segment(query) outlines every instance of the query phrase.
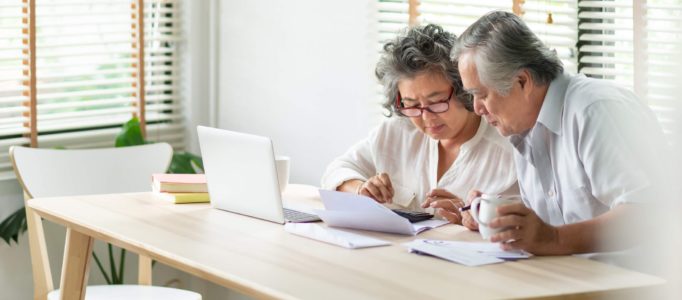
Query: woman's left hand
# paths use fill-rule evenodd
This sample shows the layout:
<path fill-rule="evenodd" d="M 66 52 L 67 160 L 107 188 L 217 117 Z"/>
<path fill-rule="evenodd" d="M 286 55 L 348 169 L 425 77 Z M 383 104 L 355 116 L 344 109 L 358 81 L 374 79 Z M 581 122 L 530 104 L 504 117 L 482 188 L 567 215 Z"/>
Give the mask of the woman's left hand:
<path fill-rule="evenodd" d="M 458 209 L 464 206 L 464 202 L 460 198 L 449 192 L 443 189 L 435 189 L 426 194 L 426 200 L 421 207 L 426 208 L 430 207 L 435 209 L 436 214 L 440 215 L 452 224 L 461 224 L 462 220 L 461 213 Z"/>

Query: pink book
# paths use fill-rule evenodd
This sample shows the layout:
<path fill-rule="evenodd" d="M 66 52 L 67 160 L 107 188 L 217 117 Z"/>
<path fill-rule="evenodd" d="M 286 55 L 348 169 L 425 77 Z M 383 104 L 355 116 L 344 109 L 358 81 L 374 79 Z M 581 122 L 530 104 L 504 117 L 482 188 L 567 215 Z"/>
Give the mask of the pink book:
<path fill-rule="evenodd" d="M 180 192 L 185 193 L 204 193 L 208 192 L 206 182 L 206 178 L 204 174 L 152 174 L 152 188 L 154 192 L 172 192 L 176 193 Z"/>

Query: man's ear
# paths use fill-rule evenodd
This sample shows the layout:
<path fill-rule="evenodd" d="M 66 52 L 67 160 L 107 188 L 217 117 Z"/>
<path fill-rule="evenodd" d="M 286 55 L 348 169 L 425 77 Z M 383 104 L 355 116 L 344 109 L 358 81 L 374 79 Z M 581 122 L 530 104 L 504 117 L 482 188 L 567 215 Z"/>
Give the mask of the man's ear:
<path fill-rule="evenodd" d="M 533 82 L 532 77 L 530 73 L 527 69 L 522 69 L 524 70 L 519 71 L 517 75 L 517 79 L 519 83 L 522 90 L 522 92 L 525 96 L 529 97 L 531 92 L 532 92 L 534 83 Z"/>

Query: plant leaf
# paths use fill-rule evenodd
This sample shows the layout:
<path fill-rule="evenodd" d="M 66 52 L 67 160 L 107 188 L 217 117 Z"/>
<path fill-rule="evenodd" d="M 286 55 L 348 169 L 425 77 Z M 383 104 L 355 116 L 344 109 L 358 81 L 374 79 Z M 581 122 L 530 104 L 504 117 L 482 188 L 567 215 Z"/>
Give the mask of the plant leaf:
<path fill-rule="evenodd" d="M 17 244 L 19 235 L 25 232 L 27 228 L 25 209 L 22 207 L 13 213 L 0 223 L 0 236 L 7 244 L 11 246 L 12 239 Z"/>
<path fill-rule="evenodd" d="M 190 153 L 186 153 L 190 156 L 190 159 L 195 167 L 199 169 L 203 172 L 204 172 L 203 160 L 202 159 L 200 156 Z"/>
<path fill-rule="evenodd" d="M 93 250 L 92 254 L 95 261 L 107 284 L 112 284 L 112 283 L 106 271 L 102 265 L 96 253 Z"/>
<path fill-rule="evenodd" d="M 192 164 L 192 158 L 190 153 L 184 152 L 177 152 L 173 154 L 170 166 L 169 165 L 168 173 L 187 174 L 192 174 L 197 173 Z"/>
<path fill-rule="evenodd" d="M 116 264 L 115 266 L 113 247 L 111 244 L 107 244 L 108 248 L 109 259 L 110 267 L 111 274 L 112 284 L 120 284 L 117 280 L 118 278 L 116 270 Z"/>
<path fill-rule="evenodd" d="M 119 275 L 119 279 L 118 277 L 119 284 L 123 284 L 124 280 L 124 271 L 125 265 L 126 249 L 121 248 L 120 252 L 119 269 L 118 273 Z"/>
<path fill-rule="evenodd" d="M 123 147 L 130 146 L 141 145 L 146 143 L 141 131 L 139 119 L 137 117 L 133 117 L 127 122 L 123 125 L 120 133 L 116 136 L 115 145 L 117 147 Z"/>

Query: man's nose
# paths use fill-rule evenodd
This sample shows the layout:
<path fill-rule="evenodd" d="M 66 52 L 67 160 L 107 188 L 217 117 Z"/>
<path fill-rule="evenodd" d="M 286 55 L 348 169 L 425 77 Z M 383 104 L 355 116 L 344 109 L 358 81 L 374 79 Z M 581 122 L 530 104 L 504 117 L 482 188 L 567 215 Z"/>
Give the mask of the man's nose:
<path fill-rule="evenodd" d="M 482 116 L 486 115 L 488 114 L 487 110 L 480 100 L 478 100 L 474 99 L 473 104 L 474 111 L 477 115 Z"/>

